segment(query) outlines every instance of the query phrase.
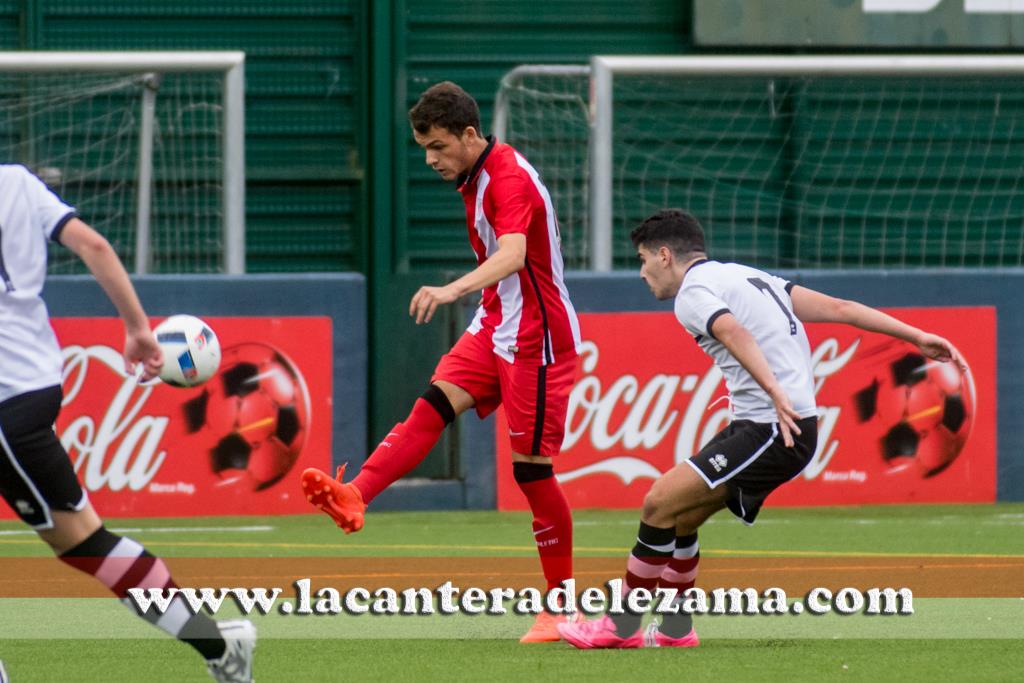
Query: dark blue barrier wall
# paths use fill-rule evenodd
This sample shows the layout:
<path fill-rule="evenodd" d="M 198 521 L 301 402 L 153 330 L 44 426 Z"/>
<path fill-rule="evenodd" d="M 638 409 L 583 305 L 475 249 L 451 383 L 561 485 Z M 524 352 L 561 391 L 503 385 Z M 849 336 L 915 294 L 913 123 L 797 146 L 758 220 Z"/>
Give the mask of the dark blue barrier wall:
<path fill-rule="evenodd" d="M 148 313 L 156 317 L 185 312 L 201 316 L 282 316 L 327 315 L 333 319 L 334 369 L 334 461 L 360 465 L 365 456 L 367 364 L 366 289 L 362 275 L 336 274 L 329 275 L 257 276 L 234 278 L 199 276 L 150 276 L 134 280 Z M 997 308 L 998 499 L 1024 501 L 1024 434 L 1016 422 L 1024 411 L 1024 297 L 1017 292 L 1024 287 L 1024 270 L 959 270 L 939 273 L 845 272 L 778 272 L 796 282 L 839 297 L 855 299 L 874 306 L 954 306 L 991 305 Z M 373 504 L 376 509 L 494 508 L 495 503 L 494 418 L 482 422 L 472 412 L 460 418 L 458 426 L 461 448 L 461 480 L 403 480 L 384 492 Z M 569 273 L 567 280 L 573 300 L 579 312 L 671 311 L 671 302 L 656 302 L 635 272 L 607 274 Z M 112 316 L 117 314 L 91 277 L 52 277 L 44 294 L 53 316 Z M 467 297 L 462 306 L 467 316 L 476 300 Z"/>
<path fill-rule="evenodd" d="M 145 276 L 133 280 L 147 313 L 153 317 L 182 313 L 203 316 L 330 316 L 333 324 L 333 446 L 335 462 L 345 461 L 350 450 L 358 452 L 360 460 L 366 443 L 367 385 L 366 279 L 360 274 L 319 274 L 315 275 L 275 275 L 234 277 L 212 276 Z M 59 317 L 116 316 L 116 311 L 94 280 L 88 276 L 49 277 L 44 294 L 51 315 Z M 322 342 L 309 340 L 310 345 Z"/>
<path fill-rule="evenodd" d="M 1018 422 L 1024 415 L 1024 293 L 1024 270 L 965 270 L 936 272 L 834 271 L 777 271 L 779 275 L 801 284 L 838 297 L 856 300 L 877 307 L 973 306 L 991 305 L 997 308 L 997 395 L 998 499 L 1008 501 L 1024 501 L 1024 432 Z M 672 311 L 672 303 L 655 301 L 636 271 L 605 274 L 575 272 L 567 274 L 567 282 L 573 302 L 579 312 L 650 311 Z M 493 419 L 482 422 L 470 415 L 461 418 L 463 469 L 466 475 L 464 504 L 468 507 L 486 508 L 495 506 L 494 482 Z"/>

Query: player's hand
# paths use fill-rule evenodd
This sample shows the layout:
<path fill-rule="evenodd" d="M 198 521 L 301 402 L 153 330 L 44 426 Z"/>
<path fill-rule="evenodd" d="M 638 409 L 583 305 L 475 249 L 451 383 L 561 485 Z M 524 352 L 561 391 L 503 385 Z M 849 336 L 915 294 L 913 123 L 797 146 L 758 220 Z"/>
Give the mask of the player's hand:
<path fill-rule="evenodd" d="M 968 372 L 967 366 L 961 355 L 951 343 L 947 340 L 934 334 L 924 333 L 917 343 L 918 347 L 926 357 L 943 362 L 954 361 L 964 374 Z"/>
<path fill-rule="evenodd" d="M 425 286 L 420 288 L 411 300 L 409 308 L 409 315 L 416 318 L 416 324 L 428 323 L 439 305 L 454 303 L 459 297 L 458 292 L 450 285 L 442 287 L 435 287 Z"/>
<path fill-rule="evenodd" d="M 800 419 L 800 415 L 794 410 L 788 397 L 781 389 L 771 394 L 778 417 L 778 424 L 783 437 L 784 445 L 790 448 L 794 446 L 793 434 L 801 435 L 801 431 L 795 422 Z"/>
<path fill-rule="evenodd" d="M 157 376 L 163 365 L 163 353 L 151 329 L 146 328 L 135 331 L 127 331 L 124 350 L 125 372 L 131 375 L 135 375 L 137 363 L 142 365 L 142 373 L 139 381 L 149 381 Z"/>

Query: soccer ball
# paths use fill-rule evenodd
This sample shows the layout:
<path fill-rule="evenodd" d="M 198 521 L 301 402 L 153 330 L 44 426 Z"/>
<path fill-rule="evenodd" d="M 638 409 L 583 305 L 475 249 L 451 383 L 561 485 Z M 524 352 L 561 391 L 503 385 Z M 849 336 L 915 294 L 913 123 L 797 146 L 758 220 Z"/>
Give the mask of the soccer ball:
<path fill-rule="evenodd" d="M 296 461 L 306 441 L 310 416 L 310 400 L 304 379 L 294 364 L 276 349 L 262 343 L 244 343 L 224 349 L 223 369 L 215 380 L 205 387 L 201 394 L 184 405 L 187 431 L 200 437 L 202 448 L 207 451 L 212 471 L 225 479 L 247 479 L 254 490 L 265 489 L 283 478 Z"/>
<path fill-rule="evenodd" d="M 173 315 L 162 322 L 153 330 L 164 356 L 164 364 L 159 374 L 160 379 L 165 383 L 172 386 L 182 388 L 194 387 L 202 384 L 212 377 L 217 370 L 221 360 L 221 351 L 219 341 L 211 328 L 198 318 L 187 315 Z"/>
<path fill-rule="evenodd" d="M 934 476 L 950 465 L 960 453 L 970 433 L 975 413 L 975 394 L 972 380 L 954 364 L 934 361 L 903 347 L 894 355 L 890 354 L 868 385 L 855 394 L 854 403 L 861 423 L 871 423 L 876 429 L 879 453 L 894 471 L 915 467 L 923 478 Z"/>

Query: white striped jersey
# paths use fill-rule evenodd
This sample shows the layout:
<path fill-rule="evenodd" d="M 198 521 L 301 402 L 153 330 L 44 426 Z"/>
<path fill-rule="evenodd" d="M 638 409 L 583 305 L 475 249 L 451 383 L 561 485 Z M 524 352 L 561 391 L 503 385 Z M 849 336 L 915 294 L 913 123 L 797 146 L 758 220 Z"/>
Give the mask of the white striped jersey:
<path fill-rule="evenodd" d="M 60 384 L 62 369 L 61 352 L 50 323 L 47 309 L 41 297 L 47 266 L 47 241 L 58 241 L 60 232 L 70 219 L 77 215 L 74 209 L 66 204 L 38 178 L 22 165 L 0 165 L 0 291 L 0 402 L 22 393 Z"/>
<path fill-rule="evenodd" d="M 498 250 L 498 237 L 517 232 L 527 236 L 527 250 L 525 267 L 484 290 L 482 303 L 468 329 L 474 335 L 486 335 L 491 341 L 495 353 L 511 363 L 518 358 L 549 364 L 576 358 L 581 341 L 578 319 L 565 285 L 558 224 L 550 195 L 535 170 L 516 150 L 489 137 L 489 144 L 469 174 L 459 179 L 458 188 L 463 195 L 470 243 L 480 264 Z"/>
<path fill-rule="evenodd" d="M 730 312 L 754 338 L 786 394 L 801 418 L 817 415 L 809 342 L 803 325 L 793 312 L 790 294 L 793 285 L 785 280 L 756 269 L 738 264 L 704 260 L 691 266 L 675 299 L 675 316 L 722 371 L 730 395 L 734 417 L 762 423 L 777 422 L 777 414 L 771 399 L 721 342 L 710 333 L 711 325 L 720 315 Z"/>

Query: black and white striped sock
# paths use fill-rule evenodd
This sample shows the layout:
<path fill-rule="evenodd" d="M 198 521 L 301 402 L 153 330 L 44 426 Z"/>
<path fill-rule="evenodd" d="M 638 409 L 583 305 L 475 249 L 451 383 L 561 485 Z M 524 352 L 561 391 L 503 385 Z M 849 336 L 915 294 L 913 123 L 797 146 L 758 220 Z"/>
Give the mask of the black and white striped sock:
<path fill-rule="evenodd" d="M 128 588 L 177 588 L 165 563 L 145 550 L 143 546 L 130 538 L 118 536 L 102 526 L 79 545 L 60 555 L 59 559 L 74 568 L 96 578 L 142 618 L 197 650 L 205 659 L 216 659 L 222 656 L 226 647 L 215 622 L 207 614 L 200 613 L 193 615 L 182 598 L 176 597 L 164 613 L 152 609 L 140 615 L 128 598 Z"/>
<path fill-rule="evenodd" d="M 659 583 L 660 587 L 677 590 L 676 605 L 682 605 L 685 600 L 685 592 L 695 585 L 700 557 L 698 535 L 696 531 L 686 536 L 677 537 L 672 557 L 663 572 Z M 684 611 L 674 614 L 666 614 L 662 621 L 660 631 L 665 635 L 675 638 L 680 638 L 688 634 L 692 627 L 692 616 Z"/>
<path fill-rule="evenodd" d="M 675 527 L 659 528 L 641 522 L 636 542 L 629 557 L 624 585 L 624 592 L 643 587 L 651 592 L 657 587 L 661 574 L 671 558 L 675 545 Z M 628 637 L 639 629 L 644 615 L 633 613 L 627 608 L 622 615 L 610 615 L 616 626 L 616 633 L 621 637 Z"/>

